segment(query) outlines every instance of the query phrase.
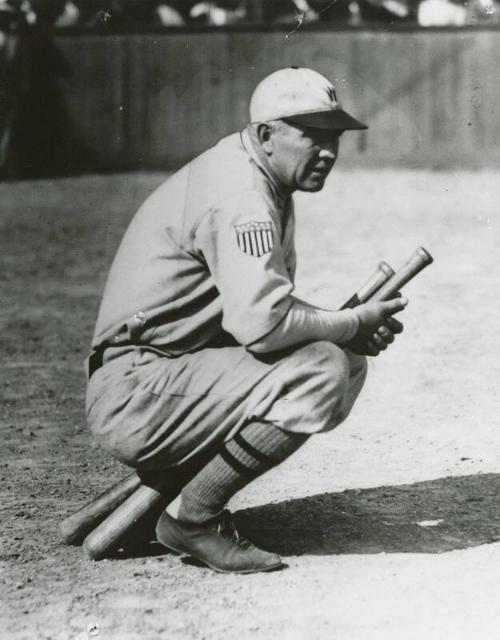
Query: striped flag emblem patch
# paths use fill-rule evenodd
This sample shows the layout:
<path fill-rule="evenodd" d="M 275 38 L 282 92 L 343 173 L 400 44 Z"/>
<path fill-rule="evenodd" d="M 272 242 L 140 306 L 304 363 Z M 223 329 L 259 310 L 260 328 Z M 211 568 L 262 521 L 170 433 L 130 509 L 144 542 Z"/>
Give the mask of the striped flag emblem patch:
<path fill-rule="evenodd" d="M 238 245 L 243 252 L 254 257 L 259 257 L 271 251 L 273 247 L 274 242 L 271 222 L 264 222 L 252 221 L 245 224 L 235 225 Z"/>

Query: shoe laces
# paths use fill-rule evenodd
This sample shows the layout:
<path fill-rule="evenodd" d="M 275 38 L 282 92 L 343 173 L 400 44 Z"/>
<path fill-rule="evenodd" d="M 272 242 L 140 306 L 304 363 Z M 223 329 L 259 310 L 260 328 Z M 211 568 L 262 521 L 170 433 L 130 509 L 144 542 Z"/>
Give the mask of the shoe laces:
<path fill-rule="evenodd" d="M 217 526 L 217 532 L 224 537 L 230 540 L 234 544 L 243 549 L 247 549 L 251 546 L 251 542 L 239 534 L 232 518 L 232 516 L 229 510 L 225 509 L 222 512 L 219 518 Z"/>

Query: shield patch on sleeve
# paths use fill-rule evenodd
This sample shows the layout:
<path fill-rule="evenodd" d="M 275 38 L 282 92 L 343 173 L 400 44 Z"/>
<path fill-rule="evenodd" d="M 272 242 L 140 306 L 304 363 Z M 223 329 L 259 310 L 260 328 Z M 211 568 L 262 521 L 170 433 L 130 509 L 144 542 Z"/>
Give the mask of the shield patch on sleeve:
<path fill-rule="evenodd" d="M 260 257 L 272 250 L 274 242 L 272 226 L 272 222 L 266 222 L 252 221 L 244 224 L 235 225 L 238 245 L 243 252 L 254 257 Z"/>

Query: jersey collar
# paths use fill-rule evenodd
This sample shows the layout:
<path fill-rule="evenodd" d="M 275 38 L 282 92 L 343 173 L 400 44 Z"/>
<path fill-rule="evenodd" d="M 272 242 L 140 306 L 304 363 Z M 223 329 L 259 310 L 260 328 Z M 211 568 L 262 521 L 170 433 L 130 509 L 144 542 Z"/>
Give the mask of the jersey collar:
<path fill-rule="evenodd" d="M 268 179 L 272 186 L 280 206 L 284 208 L 287 203 L 290 199 L 290 194 L 283 189 L 283 188 L 264 165 L 260 159 L 253 145 L 247 130 L 245 129 L 240 132 L 241 141 L 244 148 L 252 160 L 265 175 Z"/>

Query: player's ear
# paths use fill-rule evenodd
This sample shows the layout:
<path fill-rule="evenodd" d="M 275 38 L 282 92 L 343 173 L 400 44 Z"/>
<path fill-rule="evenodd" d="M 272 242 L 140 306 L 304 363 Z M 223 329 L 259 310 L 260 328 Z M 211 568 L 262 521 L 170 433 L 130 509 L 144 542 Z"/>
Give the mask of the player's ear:
<path fill-rule="evenodd" d="M 262 122 L 257 125 L 256 131 L 258 139 L 262 148 L 267 155 L 271 155 L 273 146 L 272 141 L 272 129 L 269 123 Z"/>

